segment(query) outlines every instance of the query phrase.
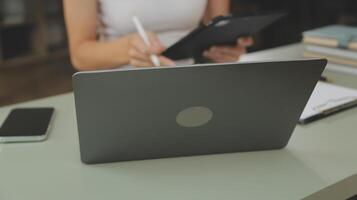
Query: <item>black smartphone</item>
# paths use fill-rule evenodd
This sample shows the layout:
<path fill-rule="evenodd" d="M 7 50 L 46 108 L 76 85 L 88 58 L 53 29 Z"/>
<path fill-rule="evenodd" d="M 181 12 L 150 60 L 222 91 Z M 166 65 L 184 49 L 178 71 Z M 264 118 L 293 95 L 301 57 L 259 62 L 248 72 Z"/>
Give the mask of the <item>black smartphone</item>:
<path fill-rule="evenodd" d="M 54 108 L 47 107 L 45 108 L 21 108 L 13 109 L 7 117 L 3 123 L 0 129 L 0 142 L 20 142 L 41 141 L 45 140 L 48 136 L 48 132 L 53 114 L 54 112 Z"/>

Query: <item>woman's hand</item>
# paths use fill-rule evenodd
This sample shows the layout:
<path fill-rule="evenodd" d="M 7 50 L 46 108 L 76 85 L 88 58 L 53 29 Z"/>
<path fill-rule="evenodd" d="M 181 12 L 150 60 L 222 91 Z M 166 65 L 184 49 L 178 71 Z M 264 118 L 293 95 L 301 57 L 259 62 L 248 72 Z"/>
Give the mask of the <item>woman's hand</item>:
<path fill-rule="evenodd" d="M 139 34 L 136 33 L 129 36 L 129 46 L 128 50 L 129 60 L 129 64 L 135 67 L 150 67 L 155 66 L 152 62 L 149 55 L 153 54 L 157 55 L 159 59 L 161 67 L 162 66 L 175 66 L 174 62 L 168 58 L 160 55 L 165 49 L 165 48 L 159 40 L 155 33 L 149 32 L 147 33 L 151 46 L 147 46 Z"/>
<path fill-rule="evenodd" d="M 254 40 L 250 37 L 246 37 L 244 38 L 238 38 L 236 46 L 214 46 L 207 50 L 203 52 L 203 56 L 213 61 L 214 62 L 220 63 L 229 62 L 234 62 L 238 61 L 241 55 L 246 53 L 246 48 L 252 45 Z"/>

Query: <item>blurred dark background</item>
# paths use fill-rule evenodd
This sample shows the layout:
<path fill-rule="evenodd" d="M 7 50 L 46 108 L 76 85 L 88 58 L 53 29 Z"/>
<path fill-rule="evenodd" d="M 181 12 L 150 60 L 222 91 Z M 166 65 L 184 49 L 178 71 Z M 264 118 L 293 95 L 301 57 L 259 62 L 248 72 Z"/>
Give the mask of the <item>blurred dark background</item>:
<path fill-rule="evenodd" d="M 0 106 L 72 91 L 71 80 L 71 75 L 75 72 L 71 66 L 69 60 L 61 0 L 0 0 Z M 255 51 L 293 43 L 300 42 L 302 32 L 309 29 L 330 24 L 336 24 L 357 25 L 357 0 L 351 0 L 236 0 L 232 0 L 232 13 L 242 13 L 260 11 L 287 10 L 289 14 L 285 19 L 254 36 L 255 44 L 249 51 Z"/>
<path fill-rule="evenodd" d="M 236 13 L 247 12 L 278 10 L 286 10 L 289 14 L 286 18 L 266 29 L 257 36 L 255 37 L 256 43 L 252 50 L 259 50 L 299 42 L 301 41 L 301 33 L 306 30 L 332 24 L 342 24 L 356 26 L 357 24 L 357 0 L 271 0 L 267 1 L 261 0 L 232 0 L 232 12 Z"/>

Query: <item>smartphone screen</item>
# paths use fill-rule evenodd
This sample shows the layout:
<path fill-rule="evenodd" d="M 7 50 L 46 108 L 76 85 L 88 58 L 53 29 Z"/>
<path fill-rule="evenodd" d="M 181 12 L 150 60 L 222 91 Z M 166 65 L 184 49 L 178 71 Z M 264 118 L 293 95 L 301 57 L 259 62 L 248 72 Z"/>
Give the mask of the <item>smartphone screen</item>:
<path fill-rule="evenodd" d="M 0 137 L 14 137 L 21 136 L 19 137 L 28 136 L 38 136 L 45 135 L 47 131 L 52 115 L 54 111 L 54 108 L 22 108 L 20 109 L 16 109 L 12 110 L 6 119 L 3 123 L 0 129 Z"/>

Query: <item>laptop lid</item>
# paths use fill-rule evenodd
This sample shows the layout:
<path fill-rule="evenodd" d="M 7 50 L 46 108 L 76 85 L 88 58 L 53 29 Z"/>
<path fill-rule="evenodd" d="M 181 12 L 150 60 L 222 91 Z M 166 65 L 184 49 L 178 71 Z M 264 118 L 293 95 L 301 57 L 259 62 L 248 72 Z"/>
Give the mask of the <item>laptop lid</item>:
<path fill-rule="evenodd" d="M 73 79 L 81 158 L 84 163 L 96 163 L 197 155 L 262 150 L 278 149 L 285 147 L 312 92 L 326 64 L 326 60 L 320 59 L 302 60 L 254 63 L 237 63 L 200 65 L 181 67 L 153 68 L 126 70 L 83 72 L 76 73 Z"/>

